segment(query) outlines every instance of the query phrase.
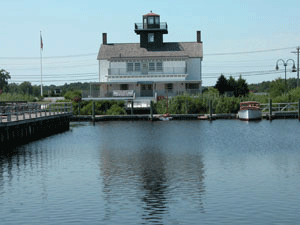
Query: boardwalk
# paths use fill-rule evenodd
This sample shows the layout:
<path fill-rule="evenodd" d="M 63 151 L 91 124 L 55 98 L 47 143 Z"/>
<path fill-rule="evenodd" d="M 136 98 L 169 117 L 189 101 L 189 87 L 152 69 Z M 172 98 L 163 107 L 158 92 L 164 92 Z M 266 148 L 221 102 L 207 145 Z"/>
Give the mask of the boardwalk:
<path fill-rule="evenodd" d="M 23 104 L 7 104 L 4 106 L 0 106 L 0 126 L 7 125 L 8 125 L 8 123 L 24 122 L 27 120 L 38 120 L 45 119 L 45 117 L 53 117 L 72 114 L 72 109 L 70 104 L 46 104 L 30 103 L 26 104 L 22 103 Z"/>
<path fill-rule="evenodd" d="M 54 134 L 68 130 L 69 130 L 69 123 L 72 116 L 72 109 L 70 104 L 43 104 L 31 103 L 29 104 L 7 104 L 0 106 L 0 143 L 4 144 L 8 144 L 8 146 L 13 146 L 25 143 Z"/>

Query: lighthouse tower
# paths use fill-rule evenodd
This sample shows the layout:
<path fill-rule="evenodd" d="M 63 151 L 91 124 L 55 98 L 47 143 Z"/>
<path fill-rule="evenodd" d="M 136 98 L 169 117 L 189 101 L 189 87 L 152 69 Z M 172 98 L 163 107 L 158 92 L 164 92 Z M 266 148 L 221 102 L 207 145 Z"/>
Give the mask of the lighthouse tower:
<path fill-rule="evenodd" d="M 168 34 L 168 30 L 167 23 L 165 22 L 160 23 L 160 15 L 156 14 L 151 12 L 145 15 L 143 15 L 143 22 L 141 23 L 135 23 L 135 33 L 139 35 L 140 35 L 140 46 L 144 48 L 150 48 L 152 49 L 161 48 L 163 44 L 163 34 Z"/>

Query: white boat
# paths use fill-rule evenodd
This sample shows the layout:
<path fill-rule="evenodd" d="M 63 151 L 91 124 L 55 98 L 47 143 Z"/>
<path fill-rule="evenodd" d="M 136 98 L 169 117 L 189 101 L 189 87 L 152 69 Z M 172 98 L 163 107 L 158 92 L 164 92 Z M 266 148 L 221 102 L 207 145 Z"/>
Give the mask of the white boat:
<path fill-rule="evenodd" d="M 260 120 L 262 117 L 262 113 L 260 107 L 260 103 L 253 101 L 249 101 L 245 102 L 241 102 L 240 105 L 240 109 L 238 112 L 238 118 L 241 120 L 245 120 L 249 121 L 250 120 Z"/>

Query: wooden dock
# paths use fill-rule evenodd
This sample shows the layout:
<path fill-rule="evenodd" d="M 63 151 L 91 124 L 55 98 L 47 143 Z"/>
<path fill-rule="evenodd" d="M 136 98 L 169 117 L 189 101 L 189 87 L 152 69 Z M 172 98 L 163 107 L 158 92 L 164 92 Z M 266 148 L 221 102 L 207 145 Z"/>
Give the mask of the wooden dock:
<path fill-rule="evenodd" d="M 69 123 L 72 116 L 72 109 L 70 104 L 51 104 L 23 103 L 21 104 L 5 104 L 0 106 L 0 142 L 1 146 L 8 146 L 6 147 L 14 146 L 22 144 L 48 136 L 54 134 L 69 130 Z M 1 151 L 5 150 L 6 148 L 1 147 Z"/>

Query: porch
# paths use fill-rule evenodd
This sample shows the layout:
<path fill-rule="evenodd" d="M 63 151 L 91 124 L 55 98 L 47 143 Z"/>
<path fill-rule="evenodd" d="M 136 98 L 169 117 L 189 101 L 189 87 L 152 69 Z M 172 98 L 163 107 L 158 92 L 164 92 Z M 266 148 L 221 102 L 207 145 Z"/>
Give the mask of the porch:
<path fill-rule="evenodd" d="M 95 99 L 107 99 L 126 99 L 147 98 L 151 98 L 155 100 L 163 98 L 176 96 L 185 93 L 196 95 L 201 93 L 201 81 L 177 82 L 160 82 L 144 81 L 139 82 L 123 83 L 112 83 L 114 82 L 106 83 L 94 83 L 90 85 L 90 90 L 82 90 L 82 100 Z"/>

